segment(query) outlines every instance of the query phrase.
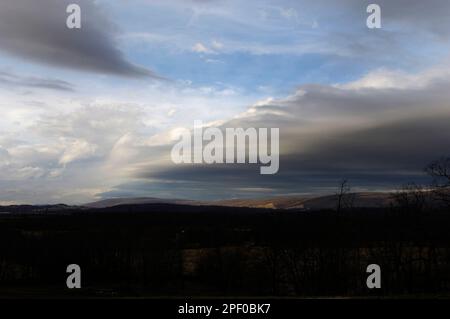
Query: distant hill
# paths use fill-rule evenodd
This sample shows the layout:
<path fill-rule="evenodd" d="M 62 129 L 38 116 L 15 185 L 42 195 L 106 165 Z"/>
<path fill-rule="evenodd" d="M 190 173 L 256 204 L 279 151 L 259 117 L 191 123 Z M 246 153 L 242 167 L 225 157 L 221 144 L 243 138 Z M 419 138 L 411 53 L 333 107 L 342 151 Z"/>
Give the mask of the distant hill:
<path fill-rule="evenodd" d="M 215 205 L 231 206 L 236 207 L 272 208 L 275 209 L 301 209 L 308 210 L 331 209 L 336 208 L 337 199 L 337 195 L 327 195 L 329 196 L 311 197 L 300 197 L 296 196 L 282 197 L 276 197 L 262 200 L 254 199 L 245 200 L 245 199 L 228 200 L 215 202 Z M 356 208 L 370 208 L 387 207 L 392 201 L 391 194 L 378 192 L 365 192 L 363 193 L 355 193 L 351 195 L 354 197 L 353 206 Z"/>
<path fill-rule="evenodd" d="M 84 204 L 80 206 L 68 206 L 63 204 L 53 205 L 24 205 L 0 206 L 0 213 L 4 214 L 13 213 L 50 213 L 63 210 L 70 211 L 84 209 L 102 209 L 119 206 L 130 205 L 134 206 L 159 204 L 187 206 L 211 206 L 234 207 L 251 208 L 274 209 L 297 210 L 311 210 L 332 209 L 336 208 L 337 199 L 336 195 L 329 195 L 316 197 L 310 196 L 289 196 L 275 197 L 264 199 L 239 199 L 208 201 L 201 201 L 178 199 L 165 199 L 149 197 L 127 198 L 112 198 Z M 362 192 L 351 194 L 354 198 L 353 205 L 354 208 L 380 208 L 389 206 L 392 202 L 391 194 L 379 192 Z"/>
<path fill-rule="evenodd" d="M 155 204 L 169 204 L 188 205 L 192 205 L 194 206 L 201 205 L 201 202 L 189 200 L 170 199 L 166 199 L 147 197 L 140 197 L 138 198 L 117 198 L 107 199 L 89 203 L 82 205 L 83 207 L 90 208 L 105 208 L 122 205 L 134 205 Z"/>
<path fill-rule="evenodd" d="M 239 207 L 259 208 L 282 209 L 316 210 L 323 209 L 333 209 L 336 207 L 337 199 L 336 195 L 330 195 L 328 196 L 313 197 L 303 196 L 292 196 L 276 197 L 265 199 L 239 199 L 212 201 L 199 201 L 176 199 L 172 200 L 168 199 L 152 198 L 120 198 L 108 199 L 85 204 L 83 207 L 90 208 L 105 208 L 123 205 L 163 204 L 191 205 L 192 206 L 216 206 Z M 379 192 L 375 193 L 365 192 L 367 193 L 353 193 L 354 199 L 353 207 L 375 208 L 388 206 L 392 202 L 391 195 L 387 193 L 383 193 Z"/>
<path fill-rule="evenodd" d="M 80 208 L 81 207 L 74 206 L 70 206 L 63 204 L 58 204 L 54 205 L 16 205 L 4 206 L 0 206 L 0 213 L 4 214 L 15 213 L 39 213 L 54 212 L 64 210 L 75 210 Z"/>

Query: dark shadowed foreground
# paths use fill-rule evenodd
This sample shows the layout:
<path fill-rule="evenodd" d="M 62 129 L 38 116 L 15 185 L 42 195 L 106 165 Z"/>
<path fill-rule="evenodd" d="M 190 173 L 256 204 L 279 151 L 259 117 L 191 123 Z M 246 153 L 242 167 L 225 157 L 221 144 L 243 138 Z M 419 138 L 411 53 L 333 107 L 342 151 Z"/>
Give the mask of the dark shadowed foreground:
<path fill-rule="evenodd" d="M 74 209 L 63 206 L 47 208 L 14 207 L 0 215 L 0 297 L 108 297 L 205 296 L 445 296 L 450 289 L 450 213 L 445 209 L 415 210 L 395 208 L 347 209 L 339 213 L 331 210 L 313 211 L 279 210 L 202 206 L 188 206 L 164 204 L 125 205 L 101 209 Z M 70 290 L 66 288 L 66 266 L 73 263 L 82 266 L 82 290 Z M 366 266 L 373 263 L 380 264 L 382 271 L 382 289 L 369 290 L 366 285 Z"/>

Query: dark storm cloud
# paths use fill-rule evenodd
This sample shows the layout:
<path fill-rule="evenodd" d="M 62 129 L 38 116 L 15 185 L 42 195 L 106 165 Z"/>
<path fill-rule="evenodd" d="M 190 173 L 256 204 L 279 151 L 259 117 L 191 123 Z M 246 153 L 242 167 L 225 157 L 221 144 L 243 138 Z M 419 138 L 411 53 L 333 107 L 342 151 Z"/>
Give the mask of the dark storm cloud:
<path fill-rule="evenodd" d="M 425 73 L 414 78 L 407 88 L 380 87 L 376 88 L 357 87 L 317 86 L 302 86 L 292 97 L 252 107 L 250 112 L 224 124 L 222 128 L 231 127 L 280 127 L 280 169 L 276 175 L 259 175 L 259 165 L 237 164 L 215 165 L 178 165 L 168 164 L 163 167 L 153 167 L 139 171 L 137 175 L 142 181 L 137 184 L 122 185 L 109 195 L 119 195 L 126 189 L 136 191 L 140 189 L 152 194 L 152 189 L 163 188 L 170 194 L 198 199 L 208 193 L 209 198 L 254 197 L 259 194 L 251 189 L 268 189 L 273 194 L 312 192 L 329 192 L 343 178 L 349 178 L 354 185 L 363 189 L 391 189 L 411 181 L 424 182 L 428 180 L 422 170 L 429 162 L 444 155 L 450 155 L 450 95 L 449 84 L 444 71 L 440 76 L 433 73 L 433 78 Z M 412 80 L 408 77 L 398 79 L 398 83 L 391 83 L 393 87 Z M 259 193 L 264 197 L 268 193 Z"/>
<path fill-rule="evenodd" d="M 50 65 L 80 70 L 133 77 L 155 76 L 151 71 L 128 62 L 117 47 L 114 39 L 117 32 L 116 28 L 107 18 L 105 12 L 91 0 L 79 0 L 75 2 L 81 7 L 82 29 L 69 29 L 65 26 L 68 15 L 66 11 L 67 6 L 75 1 L 63 0 L 1 0 L 0 5 L 0 49 L 14 56 Z"/>
<path fill-rule="evenodd" d="M 290 150 L 280 155 L 280 171 L 275 175 L 259 175 L 259 165 L 233 165 L 172 166 L 160 171 L 145 172 L 141 177 L 172 183 L 171 187 L 185 192 L 197 187 L 207 187 L 208 191 L 212 189 L 233 192 L 233 189 L 250 188 L 268 188 L 279 194 L 297 192 L 319 192 L 328 190 L 336 185 L 340 179 L 347 178 L 357 186 L 364 188 L 393 188 L 411 181 L 423 182 L 427 179 L 422 172 L 425 165 L 434 159 L 450 153 L 450 132 L 448 128 L 450 121 L 450 114 L 433 117 L 406 119 L 381 124 L 370 128 L 356 129 L 349 128 L 342 132 L 334 130 L 311 134 L 306 137 L 294 133 L 282 134 L 280 143 L 290 143 Z M 247 194 L 236 190 L 232 197 Z"/>
<path fill-rule="evenodd" d="M 387 123 L 381 123 L 369 128 L 355 129 L 349 129 L 345 132 L 338 132 L 328 135 L 318 136 L 316 140 L 305 148 L 304 160 L 310 163 L 304 167 L 308 170 L 318 170 L 323 171 L 329 168 L 333 170 L 345 170 L 349 172 L 366 171 L 379 172 L 384 170 L 393 172 L 398 171 L 408 172 L 421 170 L 430 160 L 450 153 L 450 131 L 449 127 L 450 119 L 450 113 L 443 114 L 391 121 Z M 286 163 L 289 168 L 300 168 L 301 166 L 291 162 Z"/>
<path fill-rule="evenodd" d="M 74 88 L 72 84 L 63 80 L 53 79 L 34 77 L 29 77 L 19 76 L 15 74 L 8 72 L 4 71 L 0 71 L 0 84 L 11 87 L 18 87 L 39 88 L 55 90 L 64 91 L 74 91 Z"/>
<path fill-rule="evenodd" d="M 421 117 L 384 123 L 368 128 L 354 129 L 350 127 L 342 132 L 332 130 L 327 132 L 325 128 L 323 133 L 312 134 L 304 140 L 300 135 L 288 134 L 282 134 L 280 143 L 287 142 L 291 144 L 291 149 L 280 155 L 280 170 L 278 174 L 271 176 L 259 175 L 259 165 L 237 164 L 195 166 L 189 165 L 173 166 L 169 169 L 156 172 L 148 172 L 141 177 L 156 178 L 163 180 L 185 180 L 199 182 L 206 182 L 210 180 L 216 180 L 226 184 L 236 183 L 242 186 L 254 181 L 256 185 L 267 182 L 266 187 L 274 186 L 278 183 L 293 182 L 298 182 L 301 176 L 320 176 L 324 177 L 355 176 L 360 174 L 366 176 L 382 174 L 388 175 L 405 174 L 420 174 L 425 165 L 433 159 L 450 153 L 450 113 L 427 117 Z"/>

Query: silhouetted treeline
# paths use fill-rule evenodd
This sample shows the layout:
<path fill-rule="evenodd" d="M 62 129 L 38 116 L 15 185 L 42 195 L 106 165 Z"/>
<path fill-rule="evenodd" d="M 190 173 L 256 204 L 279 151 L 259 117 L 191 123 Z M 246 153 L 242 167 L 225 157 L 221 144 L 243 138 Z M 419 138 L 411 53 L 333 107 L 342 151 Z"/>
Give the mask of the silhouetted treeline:
<path fill-rule="evenodd" d="M 24 291 L 40 296 L 82 294 L 88 296 L 182 296 L 190 295 L 315 296 L 425 295 L 447 294 L 450 288 L 450 215 L 445 208 L 433 208 L 419 213 L 406 210 L 403 206 L 375 209 L 342 209 L 337 215 L 335 211 L 319 211 L 311 212 L 199 206 L 158 205 L 119 206 L 107 209 L 77 210 L 62 207 L 49 212 L 0 215 L 0 295 L 21 296 Z M 80 264 L 82 271 L 82 290 L 69 292 L 65 285 L 67 264 Z M 369 290 L 366 285 L 366 266 L 373 263 L 380 264 L 382 271 L 382 289 Z"/>

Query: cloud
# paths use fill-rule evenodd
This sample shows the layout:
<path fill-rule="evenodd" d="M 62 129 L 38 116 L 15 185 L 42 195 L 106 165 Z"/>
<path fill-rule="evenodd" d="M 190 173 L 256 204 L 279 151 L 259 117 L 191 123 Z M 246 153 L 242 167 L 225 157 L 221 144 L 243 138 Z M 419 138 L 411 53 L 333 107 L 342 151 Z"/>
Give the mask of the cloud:
<path fill-rule="evenodd" d="M 432 69 L 420 72 L 420 73 L 413 75 L 400 71 L 396 71 L 385 69 L 381 69 L 375 70 L 355 81 L 341 85 L 337 85 L 337 87 L 352 89 L 401 89 L 424 88 L 428 86 L 433 82 L 442 81 L 440 82 L 446 81 L 450 74 L 450 71 L 446 65 L 442 65 L 442 67 Z"/>
<path fill-rule="evenodd" d="M 199 53 L 209 53 L 211 52 L 206 46 L 201 43 L 196 43 L 192 48 L 193 51 Z"/>
<path fill-rule="evenodd" d="M 219 54 L 284 55 L 298 55 L 316 54 L 325 56 L 330 64 L 338 62 L 342 59 L 355 58 L 369 67 L 381 63 L 388 66 L 397 66 L 405 68 L 427 66 L 427 62 L 444 52 L 448 52 L 450 23 L 446 13 L 450 11 L 450 2 L 443 0 L 422 1 L 418 0 L 378 1 L 382 9 L 382 30 L 369 30 L 366 25 L 367 14 L 366 9 L 372 1 L 351 0 L 335 1 L 319 0 L 312 2 L 307 0 L 289 1 L 215 1 L 165 1 L 154 0 L 145 2 L 156 13 L 173 10 L 177 20 L 161 21 L 162 26 L 142 33 L 128 33 L 128 39 L 139 47 L 146 42 L 152 49 L 155 44 L 179 51 L 192 51 L 193 43 L 202 44 L 197 49 L 205 53 L 213 51 Z M 223 46 L 219 49 L 209 45 L 211 38 L 218 38 Z"/>
<path fill-rule="evenodd" d="M 211 45 L 213 45 L 211 46 L 215 49 L 219 49 L 218 50 L 223 48 L 224 46 L 224 44 L 216 40 L 213 40 Z"/>
<path fill-rule="evenodd" d="M 9 152 L 4 148 L 0 145 L 0 167 L 4 166 L 4 165 L 8 164 L 10 158 L 9 156 Z"/>
<path fill-rule="evenodd" d="M 76 160 L 89 158 L 95 154 L 98 147 L 97 145 L 91 144 L 86 141 L 82 140 L 75 140 L 69 143 L 66 142 L 66 149 L 59 160 L 59 164 L 66 165 Z"/>
<path fill-rule="evenodd" d="M 174 139 L 164 130 L 189 122 L 199 116 L 207 116 L 208 121 L 236 113 L 236 105 L 247 104 L 247 101 L 230 94 L 228 88 L 197 88 L 188 83 L 170 83 L 158 81 L 141 87 L 125 87 L 115 90 L 111 95 L 100 97 L 68 96 L 57 91 L 39 91 L 39 95 L 19 95 L 11 90 L 3 89 L 0 107 L 6 106 L 0 123 L 0 200 L 34 203 L 62 202 L 75 203 L 93 201 L 96 195 L 130 178 L 138 168 L 149 163 L 160 165 L 167 163 L 170 152 L 166 146 Z M 203 111 L 212 105 L 217 106 L 206 115 Z M 130 98 L 130 89 L 133 94 Z"/>
<path fill-rule="evenodd" d="M 155 191 L 159 186 L 167 192 L 166 185 L 172 185 L 170 192 L 182 197 L 200 198 L 207 195 L 211 198 L 261 196 L 256 193 L 238 192 L 242 188 L 269 188 L 274 190 L 273 194 L 316 192 L 329 192 L 341 178 L 348 178 L 360 189 L 391 189 L 410 181 L 425 182 L 423 167 L 435 158 L 450 153 L 448 124 L 450 120 L 450 111 L 448 105 L 450 98 L 448 74 L 449 67 L 440 66 L 418 74 L 388 73 L 394 76 L 392 82 L 373 85 L 357 85 L 353 84 L 345 86 L 307 85 L 301 87 L 293 94 L 283 99 L 271 99 L 257 103 L 246 112 L 221 124 L 222 129 L 229 127 L 280 127 L 280 171 L 277 175 L 265 176 L 259 175 L 259 165 L 177 165 L 169 163 L 144 166 L 134 172 L 140 183 L 119 185 L 111 194 L 119 195 L 121 190 L 142 189 Z M 369 74 L 364 79 L 371 78 Z"/>
<path fill-rule="evenodd" d="M 67 29 L 66 24 L 66 7 L 74 1 L 66 0 L 3 0 L 0 4 L 0 50 L 17 57 L 54 66 L 86 71 L 130 77 L 157 77 L 154 73 L 142 67 L 133 64 L 126 59 L 115 43 L 115 38 L 118 32 L 116 27 L 110 22 L 105 13 L 94 1 L 86 0 L 76 1 L 81 8 L 82 20 L 82 29 Z"/>
<path fill-rule="evenodd" d="M 32 202 L 85 202 L 97 197 L 130 196 L 182 197 L 195 199 L 251 197 L 268 196 L 260 189 L 271 189 L 270 195 L 277 195 L 332 192 L 337 182 L 344 177 L 349 178 L 356 190 L 385 190 L 410 181 L 427 181 L 421 168 L 433 159 L 450 153 L 448 124 L 450 120 L 448 66 L 442 65 L 415 74 L 383 69 L 372 72 L 355 81 L 342 85 L 303 85 L 284 98 L 267 98 L 253 104 L 246 111 L 228 119 L 222 116 L 214 125 L 224 127 L 280 127 L 280 171 L 277 175 L 263 176 L 259 174 L 260 165 L 173 165 L 170 160 L 170 152 L 174 142 L 172 133 L 183 125 L 189 127 L 191 119 L 201 119 L 205 114 L 179 108 L 170 118 L 181 122 L 160 123 L 167 120 L 167 112 L 173 109 L 173 104 L 165 102 L 164 117 L 156 120 L 151 108 L 146 111 L 143 105 L 119 102 L 96 102 L 72 105 L 70 109 L 41 114 L 25 131 L 30 139 L 8 141 L 5 135 L 0 140 L 0 185 L 2 189 L 0 200 L 16 200 Z M 185 104 L 189 99 L 177 89 L 179 99 Z M 206 106 L 215 105 L 219 100 L 209 100 Z"/>
<path fill-rule="evenodd" d="M 120 153 L 114 153 L 115 145 L 124 141 L 126 136 L 132 136 L 128 142 L 137 145 L 131 132 L 139 131 L 142 127 L 140 107 L 133 105 L 121 105 L 102 103 L 91 103 L 87 105 L 80 104 L 74 101 L 69 110 L 62 110 L 55 112 L 42 112 L 32 123 L 20 128 L 15 136 L 6 134 L 0 134 L 0 201 L 14 201 L 22 203 L 56 203 L 61 202 L 78 203 L 95 198 L 95 194 L 106 190 L 104 185 L 115 185 L 128 164 L 126 160 L 122 160 L 126 154 Z M 136 161 L 134 153 L 129 159 Z"/>
<path fill-rule="evenodd" d="M 21 76 L 5 71 L 0 71 L 0 83 L 6 86 L 17 87 L 39 88 L 55 90 L 64 91 L 74 91 L 74 86 L 70 83 L 66 81 L 55 79 L 44 78 L 38 77 L 33 77 Z"/>

